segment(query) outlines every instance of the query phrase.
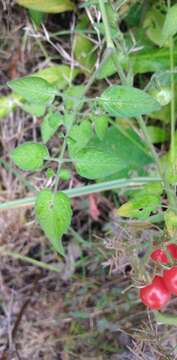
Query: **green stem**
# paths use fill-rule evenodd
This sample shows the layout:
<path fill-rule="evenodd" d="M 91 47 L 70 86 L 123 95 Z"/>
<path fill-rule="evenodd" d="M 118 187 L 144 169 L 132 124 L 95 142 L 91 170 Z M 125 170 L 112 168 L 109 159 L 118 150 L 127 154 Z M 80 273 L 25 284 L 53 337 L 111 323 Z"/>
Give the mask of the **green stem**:
<path fill-rule="evenodd" d="M 110 29 L 107 15 L 105 5 L 104 0 L 99 0 L 99 5 L 102 17 L 105 30 L 106 41 L 107 43 L 107 48 L 111 48 L 114 49 L 114 45 L 112 39 Z"/>
<path fill-rule="evenodd" d="M 58 161 L 57 177 L 56 179 L 55 186 L 55 190 L 56 192 L 59 184 L 60 176 L 60 170 L 64 161 L 63 160 L 63 159 L 67 145 L 67 139 L 70 133 L 74 119 L 73 120 L 71 125 L 70 123 L 70 126 L 64 139 L 62 146 L 60 155 Z"/>
<path fill-rule="evenodd" d="M 40 49 L 43 54 L 45 59 L 48 61 L 50 60 L 50 57 L 42 43 L 40 39 L 41 38 L 35 37 L 36 42 L 40 48 Z"/>
<path fill-rule="evenodd" d="M 170 53 L 170 68 L 171 88 L 171 92 L 172 96 L 171 103 L 171 137 L 170 156 L 171 164 L 173 175 L 175 175 L 176 170 L 176 166 L 175 162 L 176 158 L 175 141 L 175 127 L 176 123 L 175 104 L 175 88 L 174 69 L 174 46 L 173 37 L 170 37 L 170 49 L 169 47 Z M 177 212 L 176 199 L 176 195 L 175 197 L 173 193 L 172 195 L 173 199 L 173 205 L 175 212 Z M 168 9 L 170 9 L 171 5 L 171 0 L 167 0 Z M 174 192 L 175 194 L 175 189 Z"/>
<path fill-rule="evenodd" d="M 174 44 L 172 36 L 170 39 L 170 68 L 171 86 L 171 92 L 172 96 L 171 103 L 171 142 L 170 155 L 173 172 L 174 176 L 175 174 L 175 160 L 176 156 L 175 151 L 175 121 L 176 123 L 175 114 L 175 89 L 174 70 Z"/>
<path fill-rule="evenodd" d="M 113 49 L 111 48 L 107 48 L 103 56 L 102 61 L 101 61 L 99 66 L 92 75 L 88 81 L 88 82 L 84 89 L 83 93 L 81 97 L 82 101 L 82 105 L 88 100 L 85 96 L 89 89 L 96 79 L 98 74 L 103 66 L 111 55 L 112 55 Z"/>
<path fill-rule="evenodd" d="M 117 55 L 116 49 L 114 49 L 114 51 L 112 55 L 112 57 L 113 61 L 118 73 L 120 78 L 123 85 L 128 85 L 129 83 L 129 82 L 125 75 L 122 67 L 118 60 Z"/>
<path fill-rule="evenodd" d="M 107 45 L 107 49 L 111 49 L 112 51 L 112 59 L 114 63 L 122 83 L 126 85 L 127 85 L 127 80 L 121 65 L 118 60 L 117 57 L 116 49 L 113 42 L 111 37 L 111 33 L 109 23 L 105 5 L 104 0 L 99 0 L 99 5 L 101 13 L 105 31 L 106 41 Z"/>
<path fill-rule="evenodd" d="M 45 263 L 34 259 L 27 256 L 24 256 L 13 251 L 14 252 L 4 249 L 6 248 L 0 247 L 0 254 L 4 256 L 9 256 L 18 260 L 25 261 L 30 263 L 38 267 L 42 268 L 46 270 L 48 270 L 59 273 L 62 270 L 58 267 L 55 267 L 51 265 Z"/>
<path fill-rule="evenodd" d="M 153 157 L 155 162 L 158 169 L 158 171 L 161 177 L 163 177 L 163 175 L 160 164 L 158 156 L 151 141 L 146 125 L 142 116 L 139 116 L 137 119 L 139 126 L 143 133 L 146 143 L 149 148 L 150 151 Z"/>
<path fill-rule="evenodd" d="M 120 179 L 101 183 L 90 185 L 80 187 L 67 190 L 63 190 L 63 192 L 71 198 L 89 195 L 89 194 L 112 190 L 115 189 L 131 187 L 134 188 L 138 187 L 150 182 L 160 182 L 162 178 L 158 177 L 138 177 L 140 178 L 124 179 Z M 35 197 L 30 197 L 26 198 L 9 201 L 2 203 L 0 203 L 0 210 L 6 210 L 14 208 L 25 207 L 30 207 L 34 205 L 35 203 Z"/>

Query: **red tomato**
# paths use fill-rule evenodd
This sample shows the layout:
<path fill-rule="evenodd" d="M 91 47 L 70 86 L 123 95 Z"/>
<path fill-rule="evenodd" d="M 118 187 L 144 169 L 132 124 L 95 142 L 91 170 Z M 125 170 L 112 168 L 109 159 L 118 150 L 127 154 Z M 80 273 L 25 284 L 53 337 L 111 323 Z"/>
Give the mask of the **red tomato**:
<path fill-rule="evenodd" d="M 168 264 L 168 259 L 163 250 L 161 249 L 157 249 L 153 251 L 150 256 L 152 260 L 159 262 L 159 263 Z"/>
<path fill-rule="evenodd" d="M 162 249 L 157 249 L 153 251 L 150 256 L 152 260 L 156 261 L 160 263 L 167 264 L 169 263 L 168 259 L 165 253 Z M 177 245 L 172 243 L 170 244 L 168 244 L 167 247 L 168 250 L 174 260 L 177 260 Z"/>
<path fill-rule="evenodd" d="M 164 271 L 163 276 L 164 281 L 166 288 L 171 292 L 169 293 L 173 294 L 177 295 L 177 266 L 173 266 L 173 267 Z"/>
<path fill-rule="evenodd" d="M 160 276 L 155 276 L 151 283 L 148 285 L 140 289 L 140 296 L 141 300 L 148 308 L 157 310 L 163 308 L 168 302 L 170 298 L 170 293 L 166 287 L 162 277 Z"/>
<path fill-rule="evenodd" d="M 177 258 L 177 245 L 172 243 L 167 245 L 168 250 L 171 254 L 174 259 L 176 260 Z"/>

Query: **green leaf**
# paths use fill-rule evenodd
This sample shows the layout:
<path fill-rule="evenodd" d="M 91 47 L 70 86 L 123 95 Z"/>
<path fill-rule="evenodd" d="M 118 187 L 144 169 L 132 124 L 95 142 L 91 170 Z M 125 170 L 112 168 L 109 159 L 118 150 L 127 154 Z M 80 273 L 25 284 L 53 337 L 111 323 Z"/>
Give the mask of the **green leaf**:
<path fill-rule="evenodd" d="M 48 157 L 48 151 L 47 149 L 44 145 L 40 144 L 32 143 L 25 143 L 21 145 L 20 145 L 11 152 L 11 157 L 17 166 L 23 170 L 35 171 L 40 170 L 46 157 Z"/>
<path fill-rule="evenodd" d="M 92 127 L 90 121 L 86 120 L 85 120 L 79 125 L 74 125 L 70 133 L 70 136 L 68 141 L 70 145 L 71 143 L 72 145 L 72 150 L 73 152 L 77 152 L 86 146 L 93 134 Z"/>
<path fill-rule="evenodd" d="M 167 48 L 160 48 L 162 49 L 154 48 L 147 48 L 147 49 L 136 52 L 130 56 L 130 61 L 132 62 L 132 66 L 133 72 L 137 74 L 137 73 L 156 72 L 168 70 L 170 66 L 169 49 Z M 174 52 L 174 60 L 176 63 L 177 59 L 177 47 L 175 47 Z M 128 68 L 128 65 L 124 67 Z"/>
<path fill-rule="evenodd" d="M 47 143 L 55 133 L 60 125 L 62 125 L 63 121 L 63 116 L 56 112 L 50 112 L 44 119 L 41 125 L 41 129 L 42 137 L 44 143 Z"/>
<path fill-rule="evenodd" d="M 69 0 L 48 0 L 50 1 L 42 0 L 17 0 L 17 3 L 22 6 L 26 7 L 26 8 L 44 12 L 51 13 L 58 13 L 67 11 L 71 11 L 75 9 L 75 6 L 73 2 Z"/>
<path fill-rule="evenodd" d="M 91 179 L 99 179 L 108 177 L 108 176 L 128 168 L 128 171 L 142 169 L 142 167 L 152 161 L 151 157 L 147 155 L 146 151 L 147 151 L 139 136 L 132 130 L 128 128 L 127 132 L 128 138 L 124 135 L 117 128 L 111 127 L 107 129 L 106 135 L 103 140 L 99 140 L 97 136 L 95 136 L 88 142 L 86 147 L 80 150 L 78 149 L 77 144 L 70 140 L 69 143 L 69 151 L 71 159 L 75 162 L 77 172 L 82 176 Z M 131 137 L 134 142 L 130 141 L 129 137 Z M 141 145 L 141 150 L 140 148 L 138 145 Z"/>
<path fill-rule="evenodd" d="M 133 87 L 125 86 L 121 86 L 113 85 L 105 90 L 102 94 L 100 98 L 98 98 L 99 104 L 103 106 L 104 110 L 108 112 L 111 116 L 128 117 L 136 117 L 145 114 L 151 113 L 151 112 L 160 110 L 160 104 L 152 97 L 148 94 L 141 90 Z"/>
<path fill-rule="evenodd" d="M 30 103 L 30 102 L 34 104 L 48 104 L 52 102 L 53 101 L 56 94 L 56 88 L 45 80 L 39 77 L 31 76 L 28 76 L 20 78 L 8 82 L 8 86 L 16 93 L 24 98 Z"/>
<path fill-rule="evenodd" d="M 29 9 L 29 14 L 33 23 L 36 27 L 39 27 L 42 23 L 43 21 L 44 23 L 45 15 L 43 12 L 34 10 L 33 9 Z"/>
<path fill-rule="evenodd" d="M 131 63 L 133 73 L 136 74 L 140 73 L 141 74 L 149 72 L 155 72 L 168 70 L 170 67 L 169 48 L 160 48 L 162 49 L 155 48 L 143 47 L 143 49 L 136 52 L 130 53 L 128 58 L 118 52 L 117 57 L 118 60 L 125 70 L 128 70 Z M 103 79 L 107 77 L 112 76 L 117 71 L 116 67 L 111 58 L 109 58 L 101 68 L 97 77 L 99 79 Z M 174 61 L 176 64 L 177 58 L 177 47 L 175 43 L 174 50 Z"/>
<path fill-rule="evenodd" d="M 151 95 L 162 105 L 160 106 L 164 106 L 170 103 L 172 99 L 172 94 L 171 89 L 168 87 L 164 88 L 166 87 L 162 88 L 158 90 L 154 89 L 154 90 L 149 91 L 150 95 Z"/>
<path fill-rule="evenodd" d="M 170 237 L 175 239 L 177 234 L 177 216 L 175 212 L 173 210 L 169 209 L 164 213 L 165 226 L 166 224 L 167 232 L 169 233 Z"/>
<path fill-rule="evenodd" d="M 158 45 L 160 45 L 161 39 L 161 34 L 162 28 L 164 21 L 165 16 L 164 15 L 159 9 L 154 9 L 152 8 L 151 10 L 147 12 L 143 23 L 143 27 L 144 27 L 146 31 L 146 35 L 148 36 L 151 41 Z"/>
<path fill-rule="evenodd" d="M 65 90 L 65 91 L 63 95 L 64 100 L 64 104 L 67 110 L 72 110 L 76 104 L 80 101 L 81 95 L 82 95 L 84 90 L 84 86 L 82 85 L 73 85 L 69 87 Z"/>
<path fill-rule="evenodd" d="M 128 168 L 124 168 L 124 169 L 107 176 L 99 179 L 95 179 L 99 182 L 106 181 L 104 182 L 111 181 L 121 179 L 129 178 L 129 176 L 131 171 L 130 169 L 130 172 Z M 141 171 L 140 171 L 137 168 L 138 175 L 139 173 L 141 177 Z M 116 191 L 115 189 L 114 191 Z M 143 174 L 144 176 L 144 173 Z"/>
<path fill-rule="evenodd" d="M 76 59 L 86 72 L 91 71 L 96 62 L 96 54 L 94 48 L 94 43 L 90 40 L 86 36 L 82 34 L 76 33 L 76 34 L 73 41 L 73 51 L 75 59 Z M 76 30 L 80 30 L 84 29 L 88 27 L 88 18 L 84 16 L 81 20 L 79 24 L 77 25 Z"/>
<path fill-rule="evenodd" d="M 102 116 L 97 116 L 95 119 L 95 130 L 96 134 L 101 141 L 104 137 L 106 133 L 106 131 L 108 127 L 109 118 L 105 115 L 100 115 Z"/>
<path fill-rule="evenodd" d="M 110 150 L 110 151 L 104 149 L 103 146 L 99 147 L 98 148 L 96 144 L 93 144 L 96 146 L 88 146 L 87 150 L 82 150 L 78 153 L 76 155 L 73 160 L 76 162 L 76 169 L 79 175 L 86 178 L 90 179 L 94 179 L 103 178 L 114 173 L 119 170 L 123 169 L 125 165 L 122 160 L 118 157 L 116 153 Z"/>
<path fill-rule="evenodd" d="M 164 129 L 160 127 L 156 126 L 147 126 L 147 130 L 152 142 L 153 143 L 155 144 L 162 143 L 167 140 L 169 139 L 169 133 Z"/>
<path fill-rule="evenodd" d="M 113 74 L 117 72 L 117 69 L 115 64 L 112 58 L 113 57 L 109 57 L 107 61 L 104 62 L 104 63 L 99 70 L 97 75 L 97 79 L 104 79 L 108 77 L 113 75 Z M 127 57 L 126 57 L 120 53 L 116 53 L 117 58 L 120 64 L 125 67 L 125 65 L 127 61 Z"/>
<path fill-rule="evenodd" d="M 129 7 L 129 10 L 127 16 L 125 17 L 125 21 L 129 28 L 130 27 L 135 27 L 140 25 L 142 16 L 143 8 L 143 4 L 136 3 Z"/>
<path fill-rule="evenodd" d="M 67 85 L 70 85 L 71 81 L 76 77 L 79 72 L 78 69 L 72 69 L 67 65 L 59 65 L 55 66 L 51 66 L 47 68 L 40 70 L 30 76 L 40 77 L 47 81 L 51 84 L 56 86 L 58 90 L 64 89 Z"/>
<path fill-rule="evenodd" d="M 158 101 L 163 103 L 163 105 L 164 105 L 168 104 L 171 100 L 172 99 L 171 91 L 171 86 L 170 88 L 171 82 L 171 76 L 170 71 L 166 72 L 160 72 L 154 73 L 150 80 L 147 87 L 149 92 L 155 96 Z M 163 96 L 158 93 L 162 91 L 167 93 L 165 94 L 164 95 L 165 101 L 162 101 Z M 175 72 L 174 74 L 174 79 L 176 86 L 177 84 L 177 75 Z M 161 102 L 160 100 L 161 97 Z"/>
<path fill-rule="evenodd" d="M 160 197 L 154 196 L 156 195 L 151 195 L 141 194 L 134 199 L 129 201 L 124 204 L 117 210 L 117 214 L 120 216 L 125 217 L 135 218 L 139 219 L 144 220 L 149 217 L 150 213 L 155 210 L 160 206 Z"/>
<path fill-rule="evenodd" d="M 153 314 L 154 312 L 155 319 L 158 324 L 161 324 L 169 326 L 173 326 L 177 327 L 177 316 L 174 314 L 163 313 L 158 311 L 154 311 Z"/>
<path fill-rule="evenodd" d="M 94 52 L 93 51 L 93 47 L 94 49 L 93 43 L 84 36 L 79 34 L 78 33 L 75 37 L 74 46 L 74 54 L 75 58 L 83 68 L 86 71 L 91 71 L 96 61 L 96 57 Z"/>
<path fill-rule="evenodd" d="M 73 112 L 65 112 L 63 117 L 63 121 L 64 125 L 66 128 L 67 129 L 71 129 L 74 122 L 74 119 Z"/>
<path fill-rule="evenodd" d="M 70 225 L 72 213 L 70 200 L 65 194 L 61 192 L 55 193 L 48 189 L 43 189 L 37 196 L 35 206 L 36 217 L 42 229 L 51 242 L 55 250 L 62 255 L 64 255 L 64 251 L 63 246 L 61 240 L 62 235 L 66 233 Z"/>
<path fill-rule="evenodd" d="M 37 104 L 25 102 L 20 105 L 23 110 L 35 116 L 38 116 L 39 117 L 44 115 L 46 109 L 46 105 L 41 104 Z"/>
<path fill-rule="evenodd" d="M 49 178 L 51 178 L 55 176 L 56 175 L 54 170 L 52 168 L 48 168 L 46 172 L 46 176 Z"/>
<path fill-rule="evenodd" d="M 158 72 L 160 73 L 155 73 L 151 79 L 148 85 L 148 93 L 151 95 L 163 106 L 160 111 L 149 114 L 151 118 L 159 119 L 166 123 L 170 122 L 170 103 L 172 99 L 173 95 L 171 89 L 171 79 L 170 72 Z M 176 112 L 177 110 L 177 74 L 175 73 L 174 72 L 175 92 L 175 102 Z"/>
<path fill-rule="evenodd" d="M 51 84 L 57 87 L 58 90 L 61 90 L 68 86 L 78 73 L 78 69 L 71 69 L 69 66 L 65 65 L 59 65 L 55 66 L 51 66 L 45 69 L 39 71 L 29 76 L 34 77 L 39 77 L 47 81 Z M 24 100 L 24 95 L 18 96 L 17 95 L 13 93 L 8 96 L 0 98 L 0 118 L 1 118 L 9 114 L 16 107 L 19 99 L 22 104 Z M 45 104 L 31 104 L 27 101 L 23 106 L 21 103 L 21 107 L 26 111 L 32 114 L 37 116 L 41 116 L 44 114 L 45 110 Z"/>
<path fill-rule="evenodd" d="M 175 4 L 175 5 L 169 8 L 166 16 L 164 24 L 162 29 L 161 38 L 161 45 L 162 45 L 171 37 L 176 34 L 177 30 L 177 4 Z"/>
<path fill-rule="evenodd" d="M 70 170 L 66 169 L 60 169 L 59 172 L 60 179 L 64 181 L 68 181 L 71 177 L 71 173 Z"/>
<path fill-rule="evenodd" d="M 149 184 L 146 188 L 146 185 L 143 190 L 138 191 L 134 194 L 133 198 L 124 204 L 117 210 L 117 214 L 120 216 L 125 217 L 135 218 L 143 220 L 147 219 L 150 216 L 151 212 L 156 210 L 160 205 L 161 204 L 160 197 L 162 190 L 162 189 L 161 185 L 157 183 L 157 184 L 152 184 L 152 191 L 151 193 L 151 188 L 149 188 Z M 153 188 L 154 186 L 155 185 L 155 189 L 156 191 L 155 193 Z"/>

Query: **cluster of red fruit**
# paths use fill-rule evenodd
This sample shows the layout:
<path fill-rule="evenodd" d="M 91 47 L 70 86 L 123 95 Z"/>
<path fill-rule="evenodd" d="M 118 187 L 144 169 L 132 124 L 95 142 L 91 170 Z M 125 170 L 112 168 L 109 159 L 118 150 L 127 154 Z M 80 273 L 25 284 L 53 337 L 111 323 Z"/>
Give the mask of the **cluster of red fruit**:
<path fill-rule="evenodd" d="M 153 279 L 151 283 L 144 287 L 140 289 L 140 297 L 142 301 L 147 307 L 151 309 L 158 310 L 164 307 L 169 301 L 172 294 L 177 296 L 177 266 L 173 266 L 170 268 L 163 271 L 163 276 L 156 275 Z M 169 264 L 169 260 L 165 253 L 162 249 L 157 249 L 151 253 L 151 259 L 165 265 Z M 177 260 L 177 245 L 173 244 L 167 244 L 167 251 L 171 256 L 172 260 Z"/>

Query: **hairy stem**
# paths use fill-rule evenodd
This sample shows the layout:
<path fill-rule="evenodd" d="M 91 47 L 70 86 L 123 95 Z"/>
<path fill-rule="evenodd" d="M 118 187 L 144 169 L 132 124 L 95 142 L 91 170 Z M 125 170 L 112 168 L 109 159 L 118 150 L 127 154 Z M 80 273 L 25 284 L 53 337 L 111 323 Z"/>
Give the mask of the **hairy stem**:
<path fill-rule="evenodd" d="M 3 247 L 0 247 L 0 254 L 4 256 L 9 256 L 18 260 L 24 261 L 30 263 L 35 266 L 42 268 L 46 270 L 49 270 L 55 272 L 61 272 L 61 268 L 57 267 L 54 266 L 35 259 L 31 258 L 27 256 L 22 255 L 13 251 L 11 251 Z"/>
<path fill-rule="evenodd" d="M 118 60 L 117 58 L 116 49 L 113 42 L 111 37 L 111 33 L 109 23 L 105 5 L 104 0 L 99 0 L 99 5 L 101 13 L 105 31 L 106 41 L 107 45 L 107 49 L 112 49 L 112 54 L 111 56 L 116 68 L 122 83 L 126 85 L 127 84 L 127 80 L 121 65 Z"/>
<path fill-rule="evenodd" d="M 99 0 L 99 5 L 103 21 L 105 30 L 106 41 L 107 43 L 107 48 L 111 48 L 114 49 L 114 44 L 112 40 L 110 29 L 109 23 L 106 11 L 104 0 Z"/>
<path fill-rule="evenodd" d="M 62 191 L 71 198 L 76 197 L 84 196 L 88 195 L 92 193 L 96 193 L 109 190 L 129 187 L 136 188 L 150 182 L 157 182 L 161 181 L 161 177 L 138 177 L 140 178 L 125 179 L 121 179 L 90 185 L 80 187 L 66 190 Z M 0 210 L 4 210 L 22 207 L 29 207 L 34 206 L 35 201 L 35 197 L 30 197 L 26 198 L 20 199 L 17 200 L 7 201 L 3 203 L 1 201 L 0 206 Z"/>
<path fill-rule="evenodd" d="M 171 35 L 169 42 L 170 48 L 169 46 L 170 56 L 170 69 L 171 87 L 171 92 L 172 96 L 171 103 L 171 139 L 170 156 L 171 164 L 174 176 L 175 174 L 175 150 L 175 107 L 175 89 L 174 70 L 174 45 L 173 38 Z M 168 9 L 170 8 L 171 4 L 171 0 L 168 0 Z"/>

